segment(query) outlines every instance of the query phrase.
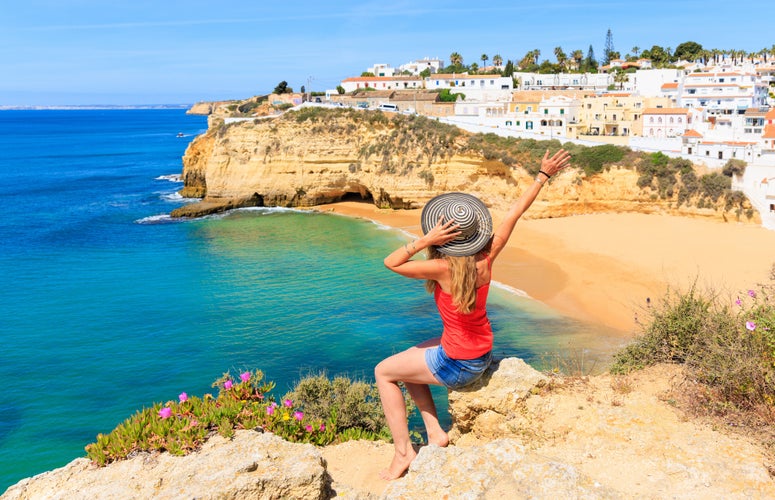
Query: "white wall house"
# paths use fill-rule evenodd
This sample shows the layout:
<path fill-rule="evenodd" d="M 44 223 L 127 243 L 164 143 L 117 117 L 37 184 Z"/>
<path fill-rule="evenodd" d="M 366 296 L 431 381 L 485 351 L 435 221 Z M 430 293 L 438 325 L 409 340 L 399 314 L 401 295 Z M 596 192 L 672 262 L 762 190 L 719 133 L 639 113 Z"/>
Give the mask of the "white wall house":
<path fill-rule="evenodd" d="M 352 77 L 342 80 L 340 84 L 348 93 L 358 89 L 369 88 L 377 90 L 394 90 L 417 89 L 423 88 L 423 82 L 422 78 L 411 76 L 403 76 L 383 77 L 376 76 L 372 77 Z"/>
<path fill-rule="evenodd" d="M 693 122 L 699 119 L 697 110 L 691 110 L 687 108 L 649 108 L 644 110 L 642 114 L 643 126 L 643 137 L 659 138 L 657 139 L 683 136 L 686 131 L 691 128 Z"/>
<path fill-rule="evenodd" d="M 681 107 L 696 108 L 705 108 L 709 115 L 722 115 L 743 114 L 747 108 L 758 108 L 766 105 L 768 88 L 754 73 L 723 72 L 715 73 L 689 73 L 684 79 L 678 90 L 677 105 Z"/>
<path fill-rule="evenodd" d="M 381 77 L 390 77 L 394 76 L 397 72 L 395 68 L 393 68 L 388 64 L 380 63 L 366 69 L 366 71 L 376 76 Z"/>
<path fill-rule="evenodd" d="M 540 100 L 536 110 L 529 107 L 522 111 L 510 113 L 506 111 L 498 115 L 498 127 L 522 133 L 530 133 L 544 136 L 548 139 L 557 138 L 567 138 L 567 125 L 578 122 L 582 104 L 580 99 L 559 95 L 553 95 Z"/>
<path fill-rule="evenodd" d="M 418 75 L 423 71 L 427 69 L 433 74 L 438 73 L 443 66 L 443 60 L 436 58 L 427 58 L 427 57 L 420 60 L 416 60 L 399 66 L 400 72 L 407 71 L 414 75 Z"/>
<path fill-rule="evenodd" d="M 662 96 L 662 86 L 669 83 L 678 84 L 683 77 L 685 71 L 677 69 L 641 69 L 630 75 L 629 82 L 625 85 L 625 89 L 639 94 L 645 97 L 653 97 Z"/>
<path fill-rule="evenodd" d="M 425 78 L 425 86 L 427 90 L 434 90 L 449 89 L 454 93 L 461 93 L 465 95 L 465 104 L 497 102 L 510 102 L 513 85 L 513 80 L 509 77 L 503 77 L 496 75 L 443 74 L 436 74 Z M 478 108 L 474 110 L 469 110 L 464 114 L 471 115 L 478 115 Z"/>
<path fill-rule="evenodd" d="M 570 73 L 548 74 L 521 72 L 515 72 L 514 77 L 519 79 L 518 90 L 580 90 L 603 91 L 607 90 L 609 86 L 614 84 L 614 75 L 605 73 Z"/>

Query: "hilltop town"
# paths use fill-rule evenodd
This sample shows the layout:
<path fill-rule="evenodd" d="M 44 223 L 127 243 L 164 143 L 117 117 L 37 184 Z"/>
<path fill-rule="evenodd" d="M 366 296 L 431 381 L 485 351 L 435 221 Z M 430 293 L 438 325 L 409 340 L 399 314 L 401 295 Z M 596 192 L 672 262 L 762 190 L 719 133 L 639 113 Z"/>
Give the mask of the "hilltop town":
<path fill-rule="evenodd" d="M 264 115 L 298 105 L 341 106 L 423 115 L 474 132 L 493 133 L 501 136 L 556 140 L 594 146 L 602 143 L 626 146 L 637 151 L 658 151 L 716 169 L 732 158 L 747 162 L 745 174 L 737 179 L 733 188 L 743 191 L 761 217 L 764 226 L 775 230 L 775 78 L 775 63 L 766 51 L 746 56 L 735 51 L 697 52 L 696 59 L 653 65 L 651 58 L 612 58 L 604 65 L 585 72 L 585 63 L 576 52 L 569 58 L 560 51 L 554 73 L 546 73 L 546 60 L 539 68 L 536 57 L 526 72 L 519 66 L 496 55 L 491 66 L 464 65 L 458 53 L 451 54 L 449 67 L 439 58 L 418 59 L 395 68 L 388 64 L 375 64 L 360 75 L 343 79 L 337 88 L 321 92 L 293 92 L 283 84 L 272 95 L 252 98 L 239 104 L 228 102 L 209 107 L 205 112 L 237 117 Z"/>

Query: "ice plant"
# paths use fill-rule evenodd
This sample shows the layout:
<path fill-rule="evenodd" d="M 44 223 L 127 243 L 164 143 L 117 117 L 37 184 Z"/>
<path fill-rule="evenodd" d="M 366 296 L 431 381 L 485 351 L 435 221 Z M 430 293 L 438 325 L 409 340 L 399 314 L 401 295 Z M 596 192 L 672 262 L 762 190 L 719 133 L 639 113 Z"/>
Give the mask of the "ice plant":
<path fill-rule="evenodd" d="M 289 399 L 286 399 L 283 404 L 287 407 L 289 408 L 293 406 L 293 402 Z"/>
<path fill-rule="evenodd" d="M 321 424 L 319 429 L 321 432 L 325 431 L 326 427 L 325 424 Z"/>
<path fill-rule="evenodd" d="M 756 292 L 753 290 L 748 290 L 748 294 L 750 297 L 755 298 L 756 296 Z"/>
<path fill-rule="evenodd" d="M 303 419 L 304 415 L 304 413 L 300 411 L 296 411 L 295 413 L 294 411 L 294 417 L 295 419 L 300 421 Z"/>
<path fill-rule="evenodd" d="M 188 397 L 186 392 L 182 392 L 179 396 L 179 399 L 180 403 L 183 403 L 187 401 Z"/>
<path fill-rule="evenodd" d="M 305 428 L 306 431 L 311 433 L 312 431 L 313 433 L 313 427 L 310 425 L 306 425 Z"/>
<path fill-rule="evenodd" d="M 739 297 L 735 300 L 735 304 L 738 306 L 742 306 L 742 302 Z"/>
<path fill-rule="evenodd" d="M 275 406 L 270 405 L 266 407 L 266 411 L 267 415 L 273 415 L 275 411 Z"/>
<path fill-rule="evenodd" d="M 159 410 L 158 415 L 163 419 L 169 418 L 172 414 L 172 409 L 169 407 L 164 407 Z"/>
<path fill-rule="evenodd" d="M 251 376 L 250 372 L 245 372 L 240 374 L 240 378 L 243 382 L 247 382 L 250 378 Z"/>
<path fill-rule="evenodd" d="M 224 388 L 227 390 L 231 389 L 233 384 L 231 380 L 226 380 L 224 383 Z"/>
<path fill-rule="evenodd" d="M 748 330 L 753 332 L 756 328 L 756 324 L 752 321 L 747 321 L 745 325 Z"/>

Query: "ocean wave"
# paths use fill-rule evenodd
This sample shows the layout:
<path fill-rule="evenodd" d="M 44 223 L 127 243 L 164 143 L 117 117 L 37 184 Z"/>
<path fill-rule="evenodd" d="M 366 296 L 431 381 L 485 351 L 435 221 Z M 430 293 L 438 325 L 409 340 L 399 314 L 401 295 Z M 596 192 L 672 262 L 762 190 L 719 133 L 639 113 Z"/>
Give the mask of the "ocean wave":
<path fill-rule="evenodd" d="M 162 175 L 155 178 L 154 180 L 164 180 L 172 182 L 183 182 L 181 174 L 170 174 L 166 175 Z"/>
<path fill-rule="evenodd" d="M 173 223 L 181 221 L 181 219 L 172 217 L 168 214 L 160 214 L 142 218 L 134 221 L 137 224 L 162 224 Z"/>
<path fill-rule="evenodd" d="M 185 198 L 181 196 L 179 192 L 173 192 L 171 193 L 167 192 L 162 193 L 157 193 L 162 200 L 169 202 L 179 203 L 182 202 L 187 203 L 191 203 L 200 201 L 200 198 Z"/>
<path fill-rule="evenodd" d="M 491 279 L 491 284 L 496 287 L 503 290 L 518 296 L 526 298 L 532 298 L 528 293 L 522 290 Z"/>

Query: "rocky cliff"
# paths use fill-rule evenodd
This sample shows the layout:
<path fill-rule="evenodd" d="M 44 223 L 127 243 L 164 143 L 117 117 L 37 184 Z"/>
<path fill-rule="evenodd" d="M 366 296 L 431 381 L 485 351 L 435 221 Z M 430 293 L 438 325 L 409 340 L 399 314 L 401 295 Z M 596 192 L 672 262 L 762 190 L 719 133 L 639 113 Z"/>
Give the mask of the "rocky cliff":
<path fill-rule="evenodd" d="M 774 498 L 775 486 L 768 471 L 768 458 L 759 446 L 745 439 L 723 433 L 688 419 L 670 403 L 669 387 L 681 375 L 678 367 L 659 366 L 621 378 L 606 375 L 581 379 L 550 379 L 514 357 L 496 361 L 480 381 L 463 391 L 451 391 L 449 397 L 453 424 L 450 447 L 424 446 L 404 477 L 389 483 L 378 479 L 378 471 L 390 462 L 389 444 L 357 441 L 322 448 L 289 443 L 273 435 L 249 430 L 239 431 L 231 441 L 215 436 L 199 451 L 184 457 L 143 453 L 100 469 L 82 457 L 62 468 L 21 481 L 7 490 L 1 500 L 37 499 L 254 498 L 493 498 L 523 498 L 546 499 L 569 498 Z"/>
<path fill-rule="evenodd" d="M 196 216 L 242 206 L 307 207 L 346 200 L 365 200 L 383 208 L 419 208 L 436 194 L 449 191 L 465 191 L 476 195 L 493 209 L 504 209 L 532 178 L 525 156 L 508 165 L 472 144 L 468 132 L 425 118 L 346 109 L 334 110 L 306 108 L 276 117 L 225 122 L 223 118 L 211 117 L 209 130 L 190 144 L 183 159 L 183 197 L 202 198 L 202 202 L 188 205 L 173 212 L 174 217 Z M 621 212 L 664 213 L 722 219 L 735 218 L 718 206 L 699 208 L 675 203 L 675 196 L 665 199 L 655 195 L 652 190 L 638 187 L 639 173 L 626 165 L 613 166 L 589 177 L 578 169 L 570 169 L 552 180 L 552 188 L 543 190 L 530 212 L 531 217 L 554 217 L 601 212 Z"/>

